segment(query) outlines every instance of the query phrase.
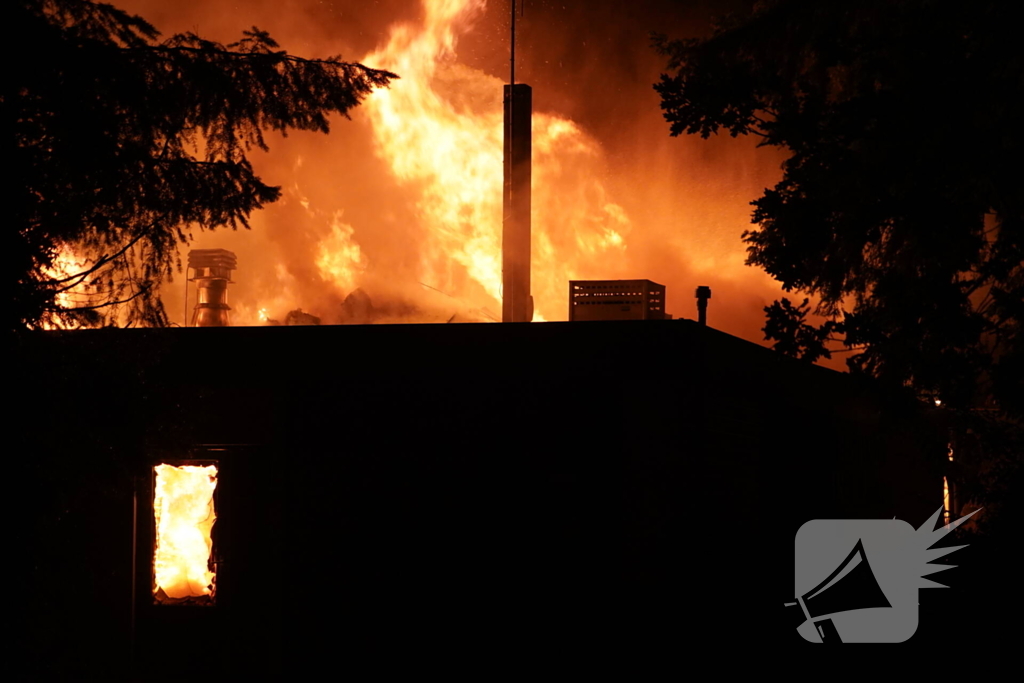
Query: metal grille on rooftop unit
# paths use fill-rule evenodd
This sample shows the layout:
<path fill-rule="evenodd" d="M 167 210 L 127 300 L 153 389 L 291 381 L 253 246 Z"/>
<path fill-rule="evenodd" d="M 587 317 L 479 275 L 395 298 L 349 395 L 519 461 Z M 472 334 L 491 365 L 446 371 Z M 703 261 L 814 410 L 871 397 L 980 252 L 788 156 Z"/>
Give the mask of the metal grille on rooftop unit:
<path fill-rule="evenodd" d="M 665 313 L 665 286 L 646 280 L 611 280 L 607 281 L 569 281 L 569 321 L 606 320 L 662 320 L 672 318 Z"/>

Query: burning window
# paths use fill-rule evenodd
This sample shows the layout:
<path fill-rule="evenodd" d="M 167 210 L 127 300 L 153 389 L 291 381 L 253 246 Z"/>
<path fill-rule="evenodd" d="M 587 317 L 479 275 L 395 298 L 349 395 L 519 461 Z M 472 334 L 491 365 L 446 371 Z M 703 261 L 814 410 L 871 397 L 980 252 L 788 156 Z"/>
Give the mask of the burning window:
<path fill-rule="evenodd" d="M 212 531 L 216 518 L 214 500 L 218 471 L 216 465 L 181 465 L 162 464 L 155 467 L 154 509 L 155 535 L 153 566 L 153 593 L 157 604 L 213 604 L 216 577 L 212 561 L 213 542 Z"/>

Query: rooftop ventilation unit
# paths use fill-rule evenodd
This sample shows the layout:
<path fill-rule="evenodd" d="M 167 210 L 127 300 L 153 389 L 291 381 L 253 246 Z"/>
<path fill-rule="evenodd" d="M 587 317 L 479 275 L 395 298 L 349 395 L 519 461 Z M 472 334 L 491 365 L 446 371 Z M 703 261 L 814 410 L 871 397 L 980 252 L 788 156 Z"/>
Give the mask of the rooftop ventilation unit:
<path fill-rule="evenodd" d="M 607 281 L 569 281 L 569 321 L 611 320 L 659 320 L 672 319 L 665 312 L 665 302 L 666 290 L 665 286 L 646 280 L 611 280 Z"/>

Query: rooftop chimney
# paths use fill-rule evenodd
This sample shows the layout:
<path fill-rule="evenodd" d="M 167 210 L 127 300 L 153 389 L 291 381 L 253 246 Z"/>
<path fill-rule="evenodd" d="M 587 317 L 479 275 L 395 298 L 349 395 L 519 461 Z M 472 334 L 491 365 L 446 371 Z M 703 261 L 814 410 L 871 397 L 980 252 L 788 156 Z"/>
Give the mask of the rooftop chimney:
<path fill-rule="evenodd" d="M 707 286 L 699 286 L 696 290 L 695 294 L 697 301 L 699 320 L 698 319 L 700 325 L 706 325 L 707 319 L 707 302 L 711 297 L 711 289 Z"/>
<path fill-rule="evenodd" d="M 502 322 L 531 322 L 534 314 L 531 291 L 531 194 L 532 172 L 532 88 L 528 85 L 515 83 L 515 17 L 516 3 L 512 2 L 510 84 L 504 85 L 504 175 L 503 198 L 502 271 Z"/>
<path fill-rule="evenodd" d="M 231 273 L 237 266 L 235 254 L 223 249 L 190 250 L 187 266 L 194 271 L 192 279 L 196 284 L 197 296 L 198 300 L 193 313 L 191 327 L 218 327 L 230 325 L 226 291 L 230 280 Z"/>

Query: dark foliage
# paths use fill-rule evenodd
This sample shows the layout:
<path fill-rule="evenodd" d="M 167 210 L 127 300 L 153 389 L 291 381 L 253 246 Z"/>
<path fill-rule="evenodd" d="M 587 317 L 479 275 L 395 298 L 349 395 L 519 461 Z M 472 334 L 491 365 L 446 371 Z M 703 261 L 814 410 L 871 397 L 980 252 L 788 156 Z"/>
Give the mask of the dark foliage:
<path fill-rule="evenodd" d="M 1024 362 L 1021 322 L 1024 317 L 1024 114 L 1024 54 L 1019 47 L 1019 25 L 1012 3 L 989 1 L 962 3 L 939 0 L 865 0 L 821 3 L 802 0 L 756 2 L 750 12 L 724 18 L 708 39 L 672 40 L 655 35 L 655 48 L 668 58 L 668 71 L 656 85 L 672 135 L 750 134 L 789 153 L 782 180 L 753 203 L 755 228 L 744 232 L 749 264 L 763 268 L 786 288 L 813 297 L 826 324 L 816 330 L 805 322 L 808 306 L 794 307 L 786 299 L 767 308 L 766 334 L 782 352 L 812 361 L 829 354 L 825 344 L 835 334 L 851 354 L 850 369 L 942 401 L 958 444 L 972 438 L 981 452 L 973 497 L 980 502 L 1006 499 L 994 482 L 1019 478 Z"/>
<path fill-rule="evenodd" d="M 825 343 L 833 338 L 833 334 L 844 331 L 844 324 L 829 320 L 818 329 L 806 323 L 806 316 L 810 312 L 809 299 L 805 298 L 799 306 L 795 306 L 785 297 L 764 309 L 767 315 L 767 320 L 764 330 L 767 339 L 776 339 L 775 349 L 786 355 L 810 362 L 814 362 L 821 358 L 831 358 L 831 352 Z"/>
<path fill-rule="evenodd" d="M 167 319 L 157 296 L 157 283 L 180 268 L 176 248 L 196 230 L 246 227 L 250 212 L 278 199 L 280 190 L 258 178 L 245 154 L 255 147 L 266 150 L 264 131 L 310 130 L 328 133 L 332 114 L 346 115 L 375 88 L 386 86 L 396 75 L 334 58 L 307 60 L 282 52 L 268 34 L 253 27 L 237 42 L 225 46 L 189 33 L 158 40 L 159 32 L 145 21 L 108 5 L 79 0 L 17 0 L 3 5 L 4 26 L 24 47 L 16 68 L 8 72 L 2 101 L 3 117 L 13 135 L 6 201 L 11 234 L 9 275 L 14 292 L 11 328 L 116 324 L 164 325 Z M 71 265 L 65 260 L 72 252 L 85 265 Z"/>
<path fill-rule="evenodd" d="M 669 60 L 670 71 L 656 86 L 672 134 L 756 134 L 762 143 L 790 150 L 783 180 L 754 203 L 757 228 L 745 233 L 750 264 L 764 268 L 789 290 L 803 291 L 820 301 L 817 312 L 836 319 L 845 315 L 846 345 L 864 347 L 851 364 L 881 378 L 941 393 L 949 405 L 969 405 L 978 398 L 979 383 L 992 379 L 984 394 L 1003 402 L 1018 393 L 997 376 L 1014 364 L 1019 371 L 1021 304 L 1024 299 L 1024 174 L 1019 160 L 1024 150 L 1024 65 L 1009 4 L 996 2 L 955 3 L 924 0 L 823 3 L 794 1 L 758 3 L 750 15 L 727 18 L 709 40 L 655 41 Z"/>

